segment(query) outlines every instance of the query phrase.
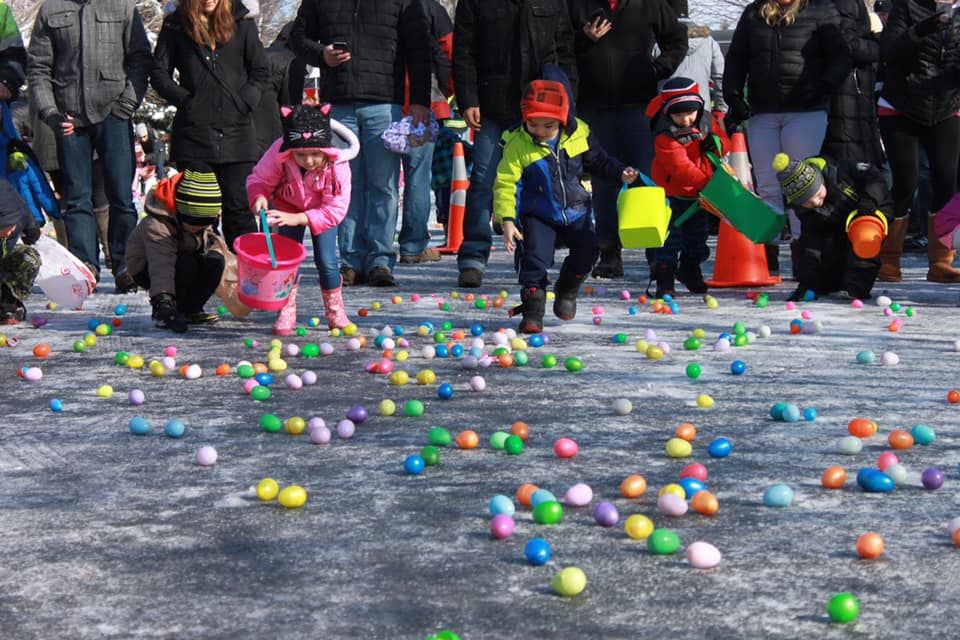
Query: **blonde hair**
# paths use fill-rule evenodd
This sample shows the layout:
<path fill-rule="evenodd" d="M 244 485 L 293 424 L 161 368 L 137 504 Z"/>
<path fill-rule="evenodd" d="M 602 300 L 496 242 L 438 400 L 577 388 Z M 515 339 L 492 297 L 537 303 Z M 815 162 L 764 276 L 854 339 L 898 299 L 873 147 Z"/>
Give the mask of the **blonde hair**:
<path fill-rule="evenodd" d="M 759 13 L 760 17 L 771 27 L 775 27 L 779 22 L 786 26 L 792 25 L 796 19 L 797 14 L 806 7 L 808 0 L 792 0 L 790 5 L 786 7 L 781 6 L 777 0 L 767 0 L 760 6 Z"/>

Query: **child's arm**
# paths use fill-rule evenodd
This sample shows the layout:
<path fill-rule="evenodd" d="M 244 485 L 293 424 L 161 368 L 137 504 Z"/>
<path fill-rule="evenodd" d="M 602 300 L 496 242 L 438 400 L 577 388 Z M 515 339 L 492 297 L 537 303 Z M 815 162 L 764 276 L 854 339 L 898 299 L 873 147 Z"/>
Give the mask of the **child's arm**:
<path fill-rule="evenodd" d="M 176 232 L 170 225 L 150 217 L 146 217 L 140 224 L 146 225 L 146 236 L 144 247 L 148 273 L 150 280 L 150 294 L 151 298 L 163 293 L 176 296 L 175 274 L 178 250 Z"/>
<path fill-rule="evenodd" d="M 636 178 L 637 174 L 635 170 L 627 166 L 606 152 L 593 132 L 588 135 L 588 151 L 583 155 L 584 168 L 589 170 L 592 175 L 599 175 L 613 182 L 623 182 L 632 183 Z"/>
<path fill-rule="evenodd" d="M 250 209 L 256 213 L 262 208 L 266 210 L 269 199 L 278 188 L 283 178 L 283 165 L 279 157 L 279 148 L 282 143 L 282 139 L 277 139 L 257 163 L 246 180 L 246 188 Z"/>
<path fill-rule="evenodd" d="M 346 216 L 351 198 L 351 174 L 349 162 L 339 162 L 334 165 L 334 173 L 339 184 L 339 193 L 327 198 L 318 206 L 305 211 L 310 230 L 312 235 L 318 235 L 340 224 Z"/>
<path fill-rule="evenodd" d="M 856 172 L 857 182 L 860 186 L 859 191 L 858 212 L 863 215 L 871 215 L 878 211 L 890 220 L 893 220 L 893 200 L 883 175 L 874 165 L 861 163 L 855 165 L 852 170 Z"/>
<path fill-rule="evenodd" d="M 514 250 L 516 241 L 522 241 L 523 237 L 517 228 L 515 222 L 518 211 L 520 194 L 522 190 L 522 176 L 524 167 L 521 158 L 520 150 L 523 145 L 516 143 L 511 143 L 508 137 L 509 132 L 504 134 L 502 142 L 504 146 L 503 154 L 497 168 L 497 173 L 493 191 L 494 216 L 496 221 L 503 225 L 503 233 L 505 249 L 510 253 Z"/>
<path fill-rule="evenodd" d="M 705 187 L 711 176 L 691 160 L 684 145 L 667 135 L 660 135 L 655 138 L 655 154 L 662 165 L 668 168 L 671 184 L 685 187 L 690 187 L 698 193 Z"/>

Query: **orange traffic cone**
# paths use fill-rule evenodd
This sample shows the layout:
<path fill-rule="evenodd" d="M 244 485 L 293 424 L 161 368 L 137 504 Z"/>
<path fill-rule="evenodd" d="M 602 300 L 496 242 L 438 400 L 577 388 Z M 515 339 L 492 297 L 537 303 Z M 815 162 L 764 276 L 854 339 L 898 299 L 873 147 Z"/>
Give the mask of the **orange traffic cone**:
<path fill-rule="evenodd" d="M 716 254 L 713 279 L 707 281 L 708 286 L 715 288 L 734 287 L 751 287 L 775 285 L 781 282 L 780 276 L 770 276 L 766 256 L 764 245 L 755 244 L 725 221 L 721 221 Z M 729 163 L 739 181 L 752 192 L 753 186 L 748 153 L 744 133 L 737 131 L 731 137 L 731 150 L 729 154 Z"/>
<path fill-rule="evenodd" d="M 454 143 L 453 152 L 451 194 L 447 227 L 447 239 L 445 245 L 436 249 L 443 254 L 452 254 L 457 253 L 463 240 L 463 226 L 465 211 L 466 192 L 469 187 L 469 181 L 467 177 L 463 143 L 459 141 Z"/>

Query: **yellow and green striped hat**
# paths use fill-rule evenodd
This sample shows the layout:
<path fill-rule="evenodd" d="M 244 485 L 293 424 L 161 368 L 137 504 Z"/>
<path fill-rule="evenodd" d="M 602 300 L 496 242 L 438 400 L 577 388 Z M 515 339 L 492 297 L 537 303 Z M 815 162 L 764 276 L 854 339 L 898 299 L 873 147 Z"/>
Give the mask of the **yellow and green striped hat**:
<path fill-rule="evenodd" d="M 201 163 L 195 163 L 186 167 L 178 184 L 175 191 L 175 202 L 178 215 L 182 222 L 198 225 L 215 224 L 220 213 L 222 206 L 222 195 L 216 176 L 211 167 Z"/>

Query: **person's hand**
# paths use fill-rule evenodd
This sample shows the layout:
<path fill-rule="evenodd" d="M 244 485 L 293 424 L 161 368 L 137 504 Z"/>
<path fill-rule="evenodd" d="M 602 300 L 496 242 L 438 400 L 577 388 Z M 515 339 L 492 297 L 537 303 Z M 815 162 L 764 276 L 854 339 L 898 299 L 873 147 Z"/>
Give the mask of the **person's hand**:
<path fill-rule="evenodd" d="M 426 125 L 429 124 L 430 118 L 430 108 L 419 104 L 411 104 L 409 108 L 409 113 L 411 117 L 411 125 L 416 126 L 422 124 Z"/>
<path fill-rule="evenodd" d="M 344 51 L 335 49 L 333 44 L 329 44 L 324 49 L 323 55 L 324 61 L 328 67 L 335 68 L 351 60 L 351 53 L 348 51 Z"/>
<path fill-rule="evenodd" d="M 267 212 L 267 219 L 270 226 L 284 227 L 305 226 L 310 222 L 305 213 L 288 213 L 275 210 L 271 210 Z"/>
<path fill-rule="evenodd" d="M 469 127 L 474 130 L 481 130 L 481 116 L 479 107 L 471 107 L 463 110 L 463 118 Z"/>
<path fill-rule="evenodd" d="M 622 171 L 621 176 L 621 182 L 628 184 L 632 184 L 637 178 L 639 174 L 635 168 L 631 167 L 627 167 Z"/>
<path fill-rule="evenodd" d="M 13 99 L 13 92 L 4 84 L 0 82 L 0 100 L 5 101 Z"/>
<path fill-rule="evenodd" d="M 591 22 L 584 24 L 583 29 L 584 34 L 593 42 L 597 42 L 607 34 L 612 28 L 612 23 L 603 16 L 599 16 Z"/>
<path fill-rule="evenodd" d="M 68 136 L 73 134 L 75 130 L 73 118 L 71 115 L 67 114 L 61 124 L 61 132 L 63 136 Z"/>
<path fill-rule="evenodd" d="M 269 204 L 267 198 L 263 196 L 258 196 L 254 201 L 252 208 L 255 215 L 258 215 L 260 210 L 267 210 Z"/>
<path fill-rule="evenodd" d="M 502 224 L 504 245 L 507 253 L 513 253 L 515 249 L 517 241 L 523 241 L 523 235 L 516 226 L 513 220 L 504 220 Z"/>
<path fill-rule="evenodd" d="M 37 226 L 29 226 L 22 231 L 21 238 L 25 245 L 34 245 L 38 241 L 41 235 L 41 229 Z"/>

